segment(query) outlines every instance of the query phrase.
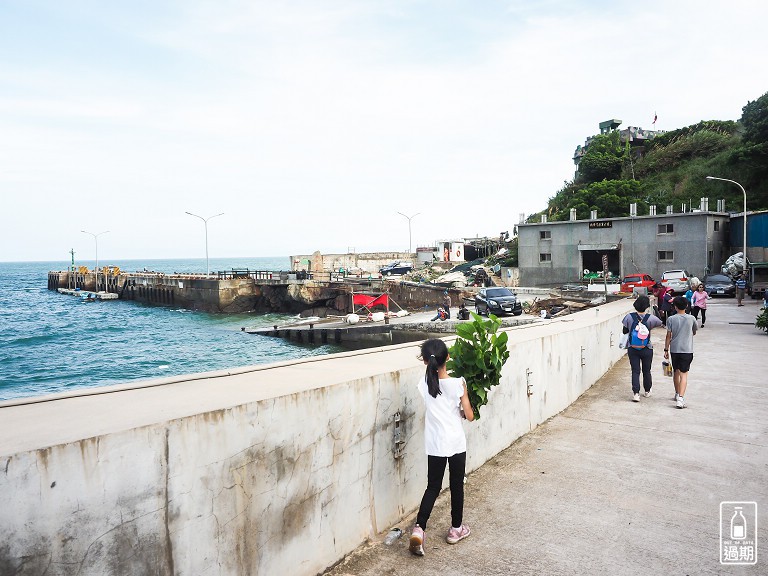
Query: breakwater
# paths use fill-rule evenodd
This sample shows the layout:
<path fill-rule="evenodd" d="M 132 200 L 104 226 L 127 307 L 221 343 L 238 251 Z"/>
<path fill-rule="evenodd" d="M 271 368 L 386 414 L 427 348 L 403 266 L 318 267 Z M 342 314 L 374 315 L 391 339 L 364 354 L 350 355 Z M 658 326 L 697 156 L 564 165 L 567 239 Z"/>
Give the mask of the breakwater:
<path fill-rule="evenodd" d="M 49 290 L 78 289 L 86 291 L 116 293 L 121 299 L 137 301 L 150 304 L 221 313 L 266 312 L 302 313 L 324 317 L 329 313 L 344 314 L 352 311 L 352 294 L 357 292 L 387 294 L 403 308 L 412 309 L 434 308 L 440 305 L 443 288 L 431 285 L 377 278 L 363 278 L 347 277 L 328 272 L 315 273 L 255 270 L 233 270 L 210 275 L 151 272 L 129 272 L 114 270 L 97 274 L 93 271 L 48 271 L 47 286 Z M 470 291 L 450 289 L 455 304 Z"/>
<path fill-rule="evenodd" d="M 55 290 L 62 288 L 74 288 L 87 291 L 117 293 L 121 299 L 209 312 L 236 313 L 250 311 L 270 311 L 293 312 L 303 308 L 302 300 L 306 306 L 321 299 L 327 302 L 347 290 L 340 286 L 338 290 L 329 289 L 327 285 L 304 279 L 298 279 L 296 273 L 242 270 L 216 274 L 211 276 L 196 274 L 172 274 L 157 272 L 89 272 L 52 271 L 48 273 L 48 289 Z M 291 290 L 299 285 L 303 290 Z"/>

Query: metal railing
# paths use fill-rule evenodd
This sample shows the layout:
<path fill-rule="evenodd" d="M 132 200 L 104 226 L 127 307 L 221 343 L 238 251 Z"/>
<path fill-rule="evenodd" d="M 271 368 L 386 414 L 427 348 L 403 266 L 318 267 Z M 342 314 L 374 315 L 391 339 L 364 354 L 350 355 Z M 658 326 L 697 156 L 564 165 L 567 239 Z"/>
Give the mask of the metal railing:
<path fill-rule="evenodd" d="M 280 280 L 284 281 L 291 280 L 302 280 L 315 279 L 316 275 L 305 271 L 295 271 L 253 270 L 245 268 L 243 269 L 233 269 L 226 271 L 219 271 L 214 274 L 217 279 L 222 280 L 228 279 L 249 278 L 256 280 Z"/>

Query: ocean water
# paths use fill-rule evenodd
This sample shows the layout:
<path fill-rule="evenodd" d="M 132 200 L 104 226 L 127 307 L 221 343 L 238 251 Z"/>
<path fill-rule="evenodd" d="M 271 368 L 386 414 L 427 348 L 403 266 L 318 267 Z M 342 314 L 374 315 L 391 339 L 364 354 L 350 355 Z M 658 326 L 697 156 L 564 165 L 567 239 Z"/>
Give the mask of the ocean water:
<path fill-rule="evenodd" d="M 0 263 L 0 400 L 37 396 L 84 388 L 237 367 L 331 353 L 342 349 L 334 345 L 304 346 L 274 338 L 251 335 L 241 331 L 242 327 L 266 327 L 291 321 L 294 317 L 283 314 L 213 314 L 125 301 L 84 302 L 78 297 L 62 295 L 47 289 L 47 271 L 66 270 L 68 261 L 56 262 Z M 117 265 L 123 270 L 134 271 L 146 269 L 161 272 L 205 272 L 205 260 L 155 260 L 99 261 L 100 265 Z M 288 270 L 288 258 L 264 258 L 210 259 L 210 271 L 244 268 L 263 270 Z M 93 268 L 94 262 L 83 261 L 76 264 Z"/>

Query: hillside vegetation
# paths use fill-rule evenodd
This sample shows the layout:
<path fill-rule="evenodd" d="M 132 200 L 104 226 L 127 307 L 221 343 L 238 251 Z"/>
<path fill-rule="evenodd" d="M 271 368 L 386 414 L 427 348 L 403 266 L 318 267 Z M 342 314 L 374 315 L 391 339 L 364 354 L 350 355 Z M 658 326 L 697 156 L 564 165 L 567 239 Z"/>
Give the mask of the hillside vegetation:
<path fill-rule="evenodd" d="M 647 142 L 643 153 L 622 142 L 618 131 L 596 136 L 589 145 L 580 163 L 576 179 L 567 183 L 549 200 L 547 209 L 529 217 L 528 222 L 538 222 L 542 213 L 551 221 L 569 220 L 571 207 L 576 209 L 578 219 L 588 219 L 591 210 L 597 210 L 599 218 L 629 216 L 629 203 L 638 203 L 638 214 L 648 214 L 648 205 L 656 205 L 661 214 L 669 204 L 679 213 L 683 204 L 697 208 L 701 197 L 709 197 L 709 209 L 715 209 L 717 199 L 725 199 L 727 212 L 740 212 L 743 208 L 743 194 L 737 186 L 726 182 L 707 181 L 705 176 L 714 176 L 737 181 L 747 190 L 747 210 L 768 210 L 768 92 L 743 107 L 740 121 L 706 121 L 665 133 Z"/>

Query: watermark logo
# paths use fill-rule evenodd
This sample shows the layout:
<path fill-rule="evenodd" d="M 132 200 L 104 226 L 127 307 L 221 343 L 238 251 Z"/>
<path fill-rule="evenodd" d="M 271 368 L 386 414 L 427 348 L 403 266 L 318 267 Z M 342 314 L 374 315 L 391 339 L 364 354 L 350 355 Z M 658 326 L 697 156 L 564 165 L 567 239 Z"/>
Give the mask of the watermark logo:
<path fill-rule="evenodd" d="M 720 563 L 724 565 L 753 565 L 757 563 L 757 502 L 720 502 Z"/>

